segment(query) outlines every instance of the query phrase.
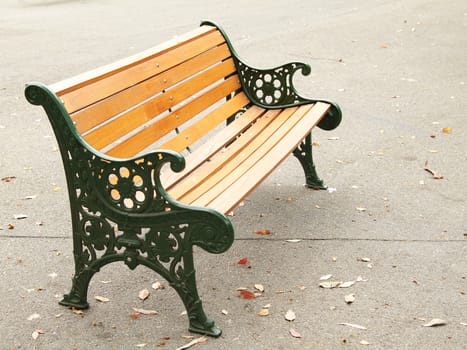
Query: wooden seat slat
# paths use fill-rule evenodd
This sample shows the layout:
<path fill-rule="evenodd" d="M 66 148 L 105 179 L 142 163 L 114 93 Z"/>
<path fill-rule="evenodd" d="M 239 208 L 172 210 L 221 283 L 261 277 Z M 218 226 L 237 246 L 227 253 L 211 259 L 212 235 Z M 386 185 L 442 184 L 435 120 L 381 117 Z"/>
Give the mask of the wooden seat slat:
<path fill-rule="evenodd" d="M 276 124 L 268 129 L 270 130 L 276 128 L 287 119 L 289 113 L 285 113 L 279 118 L 280 110 L 271 110 L 259 118 L 256 122 L 228 147 L 215 154 L 212 158 L 201 166 L 199 170 L 191 174 L 186 180 L 182 181 L 169 191 L 170 195 L 185 203 L 189 203 L 207 191 L 223 178 L 225 174 L 235 169 L 236 165 L 240 164 L 242 158 L 250 156 L 250 152 L 254 152 L 254 147 L 261 143 L 262 139 L 257 136 L 269 133 L 265 130 L 272 124 Z"/>
<path fill-rule="evenodd" d="M 164 71 L 225 42 L 225 39 L 217 32 L 212 32 L 197 38 L 160 54 L 150 57 L 136 65 L 132 66 L 108 76 L 103 79 L 91 82 L 76 90 L 62 94 L 58 93 L 65 105 L 69 113 L 75 112 L 109 96 L 114 94 Z"/>
<path fill-rule="evenodd" d="M 158 120 L 122 142 L 106 150 L 106 154 L 118 157 L 130 157 L 142 151 L 153 144 L 157 140 L 165 136 L 175 129 L 179 127 L 195 115 L 200 113 L 228 95 L 241 87 L 237 76 L 232 76 L 212 89 L 192 100 L 190 102 Z"/>
<path fill-rule="evenodd" d="M 195 142 L 205 135 L 210 131 L 228 118 L 242 108 L 251 103 L 243 92 L 238 94 L 231 99 L 220 106 L 215 110 L 209 113 L 201 119 L 197 121 L 166 142 L 159 146 L 162 149 L 169 149 L 181 152 Z"/>
<path fill-rule="evenodd" d="M 203 182 L 197 184 L 186 194 L 178 198 L 181 202 L 189 204 L 196 202 L 209 203 L 223 192 L 227 188 L 232 184 L 274 147 L 295 125 L 306 112 L 303 107 L 298 110 L 295 108 L 290 108 L 280 111 L 266 127 L 259 130 L 250 138 L 247 132 L 238 139 L 233 146 L 241 141 L 244 136 L 248 136 L 245 145 L 240 152 L 236 152 L 232 157 L 226 158 L 222 165 L 214 172 L 210 170 L 205 174 L 202 174 Z M 209 167 L 210 163 L 205 166 Z M 220 159 L 221 162 L 225 159 Z M 194 177 L 196 174 L 190 177 Z"/>
<path fill-rule="evenodd" d="M 230 59 L 196 76 L 144 103 L 99 128 L 92 131 L 85 136 L 86 141 L 92 145 L 97 149 L 101 149 L 162 113 L 168 110 L 194 94 L 208 87 L 223 78 L 230 75 L 235 71 L 235 67 L 231 59 Z"/>
<path fill-rule="evenodd" d="M 237 180 L 229 186 L 219 186 L 216 198 L 208 202 L 201 198 L 191 204 L 210 207 L 224 213 L 229 213 L 255 189 L 279 164 L 283 162 L 298 145 L 301 141 L 309 132 L 322 118 L 331 106 L 327 103 L 317 102 L 308 114 L 307 113 L 291 131 L 288 135 L 280 140 L 273 149 L 268 152 L 245 173 L 244 176 L 237 178 Z"/>
<path fill-rule="evenodd" d="M 230 55 L 227 45 L 225 44 L 205 52 L 164 72 L 110 96 L 72 114 L 72 118 L 78 131 L 84 133 L 122 112 L 161 92 L 169 88 L 183 80 L 219 62 L 226 60 Z"/>
<path fill-rule="evenodd" d="M 251 106 L 249 109 L 227 126 L 214 135 L 213 137 L 196 149 L 196 152 L 189 154 L 185 157 L 186 161 L 186 166 L 184 170 L 178 173 L 168 171 L 161 174 L 161 182 L 168 191 L 181 180 L 189 175 L 204 163 L 209 160 L 212 156 L 234 140 L 250 126 L 256 119 L 268 111 L 256 106 Z"/>

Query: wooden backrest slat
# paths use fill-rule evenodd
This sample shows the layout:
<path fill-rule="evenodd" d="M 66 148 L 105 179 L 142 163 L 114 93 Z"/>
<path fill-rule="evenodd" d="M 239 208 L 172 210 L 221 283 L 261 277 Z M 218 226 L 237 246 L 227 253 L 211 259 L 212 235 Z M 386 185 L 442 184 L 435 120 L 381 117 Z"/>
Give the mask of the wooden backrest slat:
<path fill-rule="evenodd" d="M 225 42 L 225 38 L 217 31 L 206 33 L 180 45 L 171 48 L 161 53 L 156 54 L 119 70 L 105 76 L 97 80 L 92 80 L 87 84 L 75 90 L 69 91 L 65 93 L 59 92 L 57 94 L 63 101 L 68 112 L 73 113 L 92 104 L 149 78 L 167 70 L 185 61 Z"/>
<path fill-rule="evenodd" d="M 129 88 L 98 102 L 87 108 L 78 111 L 72 114 L 72 118 L 78 131 L 84 133 L 122 112 L 174 85 L 194 74 L 230 57 L 230 52 L 226 44 L 224 44 L 213 49 L 203 53 L 186 62 L 172 68 L 158 75 Z"/>
<path fill-rule="evenodd" d="M 182 151 L 205 135 L 210 131 L 242 108 L 250 104 L 250 102 L 246 95 L 242 92 L 223 104 L 219 107 L 191 125 L 169 140 L 160 146 L 161 149 L 171 149 L 180 152 Z"/>
<path fill-rule="evenodd" d="M 184 123 L 194 116 L 192 114 L 198 114 L 211 106 L 226 96 L 240 88 L 240 83 L 237 76 L 232 76 L 212 89 L 199 96 L 170 114 L 160 119 L 124 141 L 107 150 L 106 154 L 117 157 L 129 157 L 134 155 L 150 146 L 156 141 L 165 136 L 176 128 L 180 127 Z"/>
<path fill-rule="evenodd" d="M 171 89 L 151 100 L 126 113 L 86 135 L 85 140 L 97 149 L 101 149 L 140 126 L 152 119 L 156 116 L 172 108 L 181 102 L 213 84 L 235 72 L 235 67 L 232 59 L 229 59 L 194 77 Z"/>

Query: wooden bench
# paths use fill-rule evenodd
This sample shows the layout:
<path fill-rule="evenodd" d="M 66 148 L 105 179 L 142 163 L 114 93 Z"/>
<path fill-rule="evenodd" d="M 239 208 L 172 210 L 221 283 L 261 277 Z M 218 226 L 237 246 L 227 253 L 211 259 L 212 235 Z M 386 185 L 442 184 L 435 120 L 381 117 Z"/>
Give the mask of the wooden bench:
<path fill-rule="evenodd" d="M 234 230 L 227 215 L 287 157 L 293 152 L 303 166 L 308 187 L 323 188 L 323 184 L 316 175 L 311 152 L 311 130 L 316 126 L 330 131 L 340 123 L 341 113 L 337 105 L 327 101 L 309 99 L 298 95 L 291 81 L 296 70 L 308 76 L 311 67 L 296 62 L 265 70 L 253 68 L 240 60 L 223 30 L 211 22 L 203 22 L 198 29 L 136 55 L 47 87 L 39 83 L 29 83 L 24 90 L 28 101 L 45 109 L 57 139 L 65 170 L 71 208 L 75 270 L 71 291 L 63 297 L 61 304 L 77 308 L 88 308 L 87 293 L 90 278 L 105 265 L 120 260 L 133 269 L 143 264 L 164 277 L 179 294 L 187 310 L 190 331 L 217 336 L 222 333 L 205 314 L 197 291 L 191 246 L 196 245 L 212 253 L 223 253 L 234 241 Z"/>

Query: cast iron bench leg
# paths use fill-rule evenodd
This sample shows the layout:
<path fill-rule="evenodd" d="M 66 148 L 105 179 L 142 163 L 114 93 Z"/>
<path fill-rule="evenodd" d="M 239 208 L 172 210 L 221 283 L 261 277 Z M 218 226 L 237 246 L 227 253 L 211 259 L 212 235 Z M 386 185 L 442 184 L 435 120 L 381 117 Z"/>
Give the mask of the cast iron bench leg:
<path fill-rule="evenodd" d="M 322 180 L 318 177 L 313 160 L 312 153 L 312 143 L 311 132 L 305 139 L 293 152 L 294 156 L 299 160 L 304 170 L 306 179 L 306 186 L 310 188 L 319 189 L 326 189 L 327 187 Z"/>

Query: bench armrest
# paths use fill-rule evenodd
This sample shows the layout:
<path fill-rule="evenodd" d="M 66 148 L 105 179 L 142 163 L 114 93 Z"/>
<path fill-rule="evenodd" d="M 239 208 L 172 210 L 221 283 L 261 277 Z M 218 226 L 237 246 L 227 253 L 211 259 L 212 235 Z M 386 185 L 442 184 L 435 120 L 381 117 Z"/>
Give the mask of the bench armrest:
<path fill-rule="evenodd" d="M 207 21 L 203 21 L 200 25 L 208 25 L 216 27 L 224 37 L 230 50 L 238 72 L 243 90 L 252 103 L 263 108 L 272 109 L 279 109 L 291 107 L 318 102 L 330 103 L 331 107 L 324 118 L 319 122 L 318 127 L 327 130 L 331 130 L 335 128 L 339 125 L 342 118 L 342 114 L 340 108 L 336 103 L 326 100 L 316 99 L 312 99 L 301 96 L 296 90 L 293 84 L 293 76 L 298 70 L 305 76 L 309 75 L 311 71 L 310 65 L 299 62 L 293 62 L 269 69 L 261 69 L 250 66 L 240 59 L 227 35 L 223 29 L 213 22 Z"/>

